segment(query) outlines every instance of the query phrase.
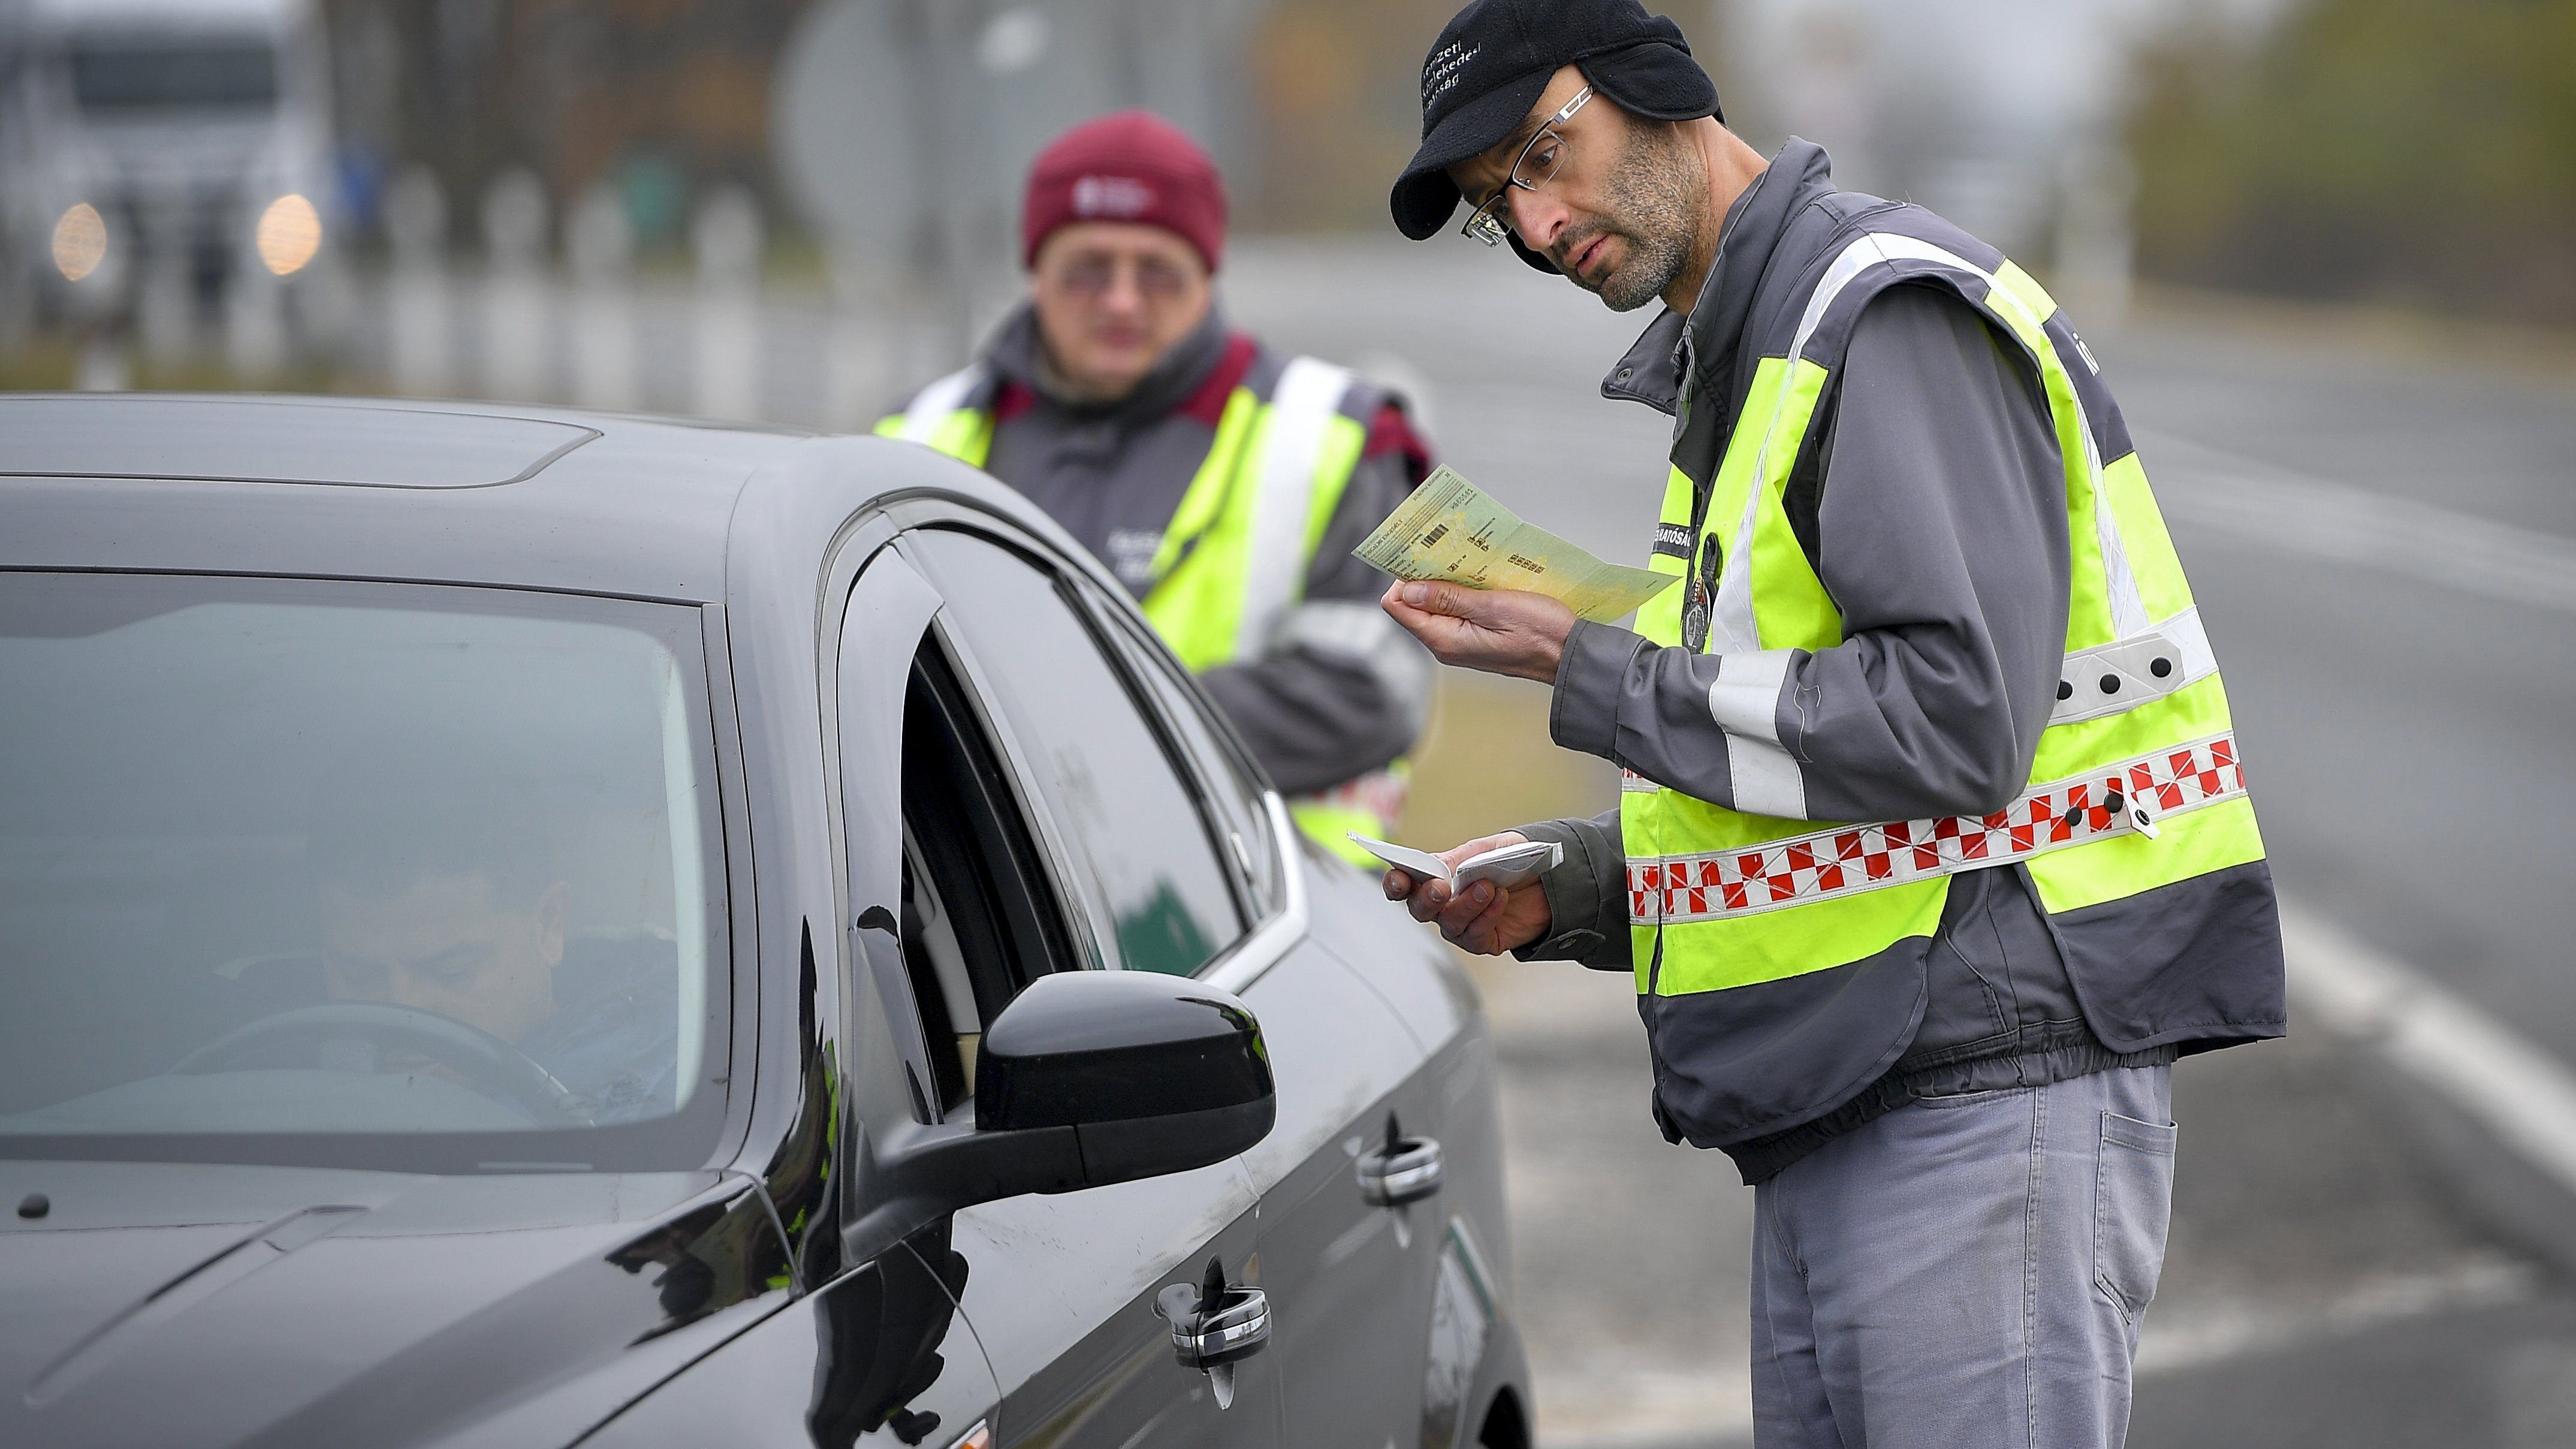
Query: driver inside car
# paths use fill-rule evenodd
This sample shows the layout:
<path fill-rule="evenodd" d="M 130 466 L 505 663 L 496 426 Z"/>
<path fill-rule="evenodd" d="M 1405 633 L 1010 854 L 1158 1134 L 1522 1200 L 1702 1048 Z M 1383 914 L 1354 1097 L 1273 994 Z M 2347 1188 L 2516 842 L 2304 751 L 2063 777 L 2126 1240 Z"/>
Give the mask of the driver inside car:
<path fill-rule="evenodd" d="M 380 1003 L 427 1012 L 487 1033 L 537 1063 L 572 1095 L 580 1116 L 596 1124 L 636 1121 L 673 1111 L 678 1047 L 676 952 L 669 938 L 648 932 L 575 938 L 567 930 L 574 890 L 555 868 L 546 823 L 529 790 L 493 781 L 402 781 L 358 774 L 320 788 L 320 816 L 307 847 L 315 881 L 324 985 L 332 1000 Z M 449 1072 L 404 1053 L 389 1053 L 380 1069 Z"/>

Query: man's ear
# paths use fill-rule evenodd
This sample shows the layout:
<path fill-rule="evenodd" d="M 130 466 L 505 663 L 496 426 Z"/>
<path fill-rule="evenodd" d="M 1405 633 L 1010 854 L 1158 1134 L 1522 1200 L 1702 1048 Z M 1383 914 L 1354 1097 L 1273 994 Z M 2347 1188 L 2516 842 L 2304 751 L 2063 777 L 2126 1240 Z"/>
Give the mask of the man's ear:
<path fill-rule="evenodd" d="M 549 968 L 559 963 L 564 952 L 569 901 L 571 892 L 568 882 L 557 881 L 540 893 L 533 907 L 537 953 Z"/>

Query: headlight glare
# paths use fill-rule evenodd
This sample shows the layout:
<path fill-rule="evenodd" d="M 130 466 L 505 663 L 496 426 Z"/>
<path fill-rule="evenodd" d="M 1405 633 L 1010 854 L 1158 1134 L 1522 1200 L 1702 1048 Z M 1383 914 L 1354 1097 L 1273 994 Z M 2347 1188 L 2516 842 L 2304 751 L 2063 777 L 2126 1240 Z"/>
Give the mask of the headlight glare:
<path fill-rule="evenodd" d="M 264 265 L 276 276 L 288 276 L 308 264 L 319 250 L 322 233 L 320 218 L 312 203 L 300 194 L 288 193 L 271 202 L 260 217 L 255 234 L 255 247 Z"/>
<path fill-rule="evenodd" d="M 92 205 L 82 201 L 68 208 L 57 221 L 51 237 L 52 260 L 66 280 L 77 283 L 95 271 L 106 256 L 108 240 L 104 219 Z"/>

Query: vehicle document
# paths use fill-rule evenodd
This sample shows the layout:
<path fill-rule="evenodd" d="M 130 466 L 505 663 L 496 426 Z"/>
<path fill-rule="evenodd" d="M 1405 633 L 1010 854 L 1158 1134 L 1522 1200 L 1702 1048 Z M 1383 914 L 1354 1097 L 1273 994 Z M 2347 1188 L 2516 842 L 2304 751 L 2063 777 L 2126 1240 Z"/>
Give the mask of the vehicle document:
<path fill-rule="evenodd" d="M 1525 841 L 1481 853 L 1463 862 L 1453 874 L 1439 856 L 1346 831 L 1347 837 L 1389 866 L 1419 880 L 1444 880 L 1460 891 L 1480 881 L 1490 881 L 1500 889 L 1515 889 L 1534 883 L 1544 871 L 1554 869 L 1564 863 L 1561 843 Z"/>
<path fill-rule="evenodd" d="M 1402 579 L 1444 581 L 1482 590 L 1511 589 L 1540 593 L 1565 603 L 1579 618 L 1613 623 L 1680 580 L 1678 576 L 1606 563 L 1566 540 L 1528 523 L 1442 464 L 1352 552 L 1382 571 Z"/>

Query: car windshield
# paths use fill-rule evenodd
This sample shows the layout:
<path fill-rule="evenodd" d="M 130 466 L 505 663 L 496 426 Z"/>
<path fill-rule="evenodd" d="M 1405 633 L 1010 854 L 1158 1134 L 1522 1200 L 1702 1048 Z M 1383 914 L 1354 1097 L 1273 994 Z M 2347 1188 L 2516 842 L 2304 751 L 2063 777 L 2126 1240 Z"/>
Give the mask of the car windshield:
<path fill-rule="evenodd" d="M 119 1154 L 207 1156 L 202 1138 L 238 1139 L 216 1156 L 280 1157 L 383 1158 L 363 1144 L 459 1135 L 468 1166 L 521 1155 L 513 1140 L 552 1134 L 546 1156 L 589 1164 L 592 1142 L 629 1157 L 637 1136 L 703 1117 L 723 1073 L 719 934 L 705 686 L 693 610 L 490 590 L 290 581 L 0 573 L 0 1112 L 0 1152 L 46 1155 L 73 1139 L 110 1139 Z"/>
<path fill-rule="evenodd" d="M 267 109 L 277 101 L 277 52 L 264 38 L 208 38 L 196 41 L 87 38 L 73 42 L 67 54 L 74 98 L 84 110 L 127 112 L 158 110 Z"/>

